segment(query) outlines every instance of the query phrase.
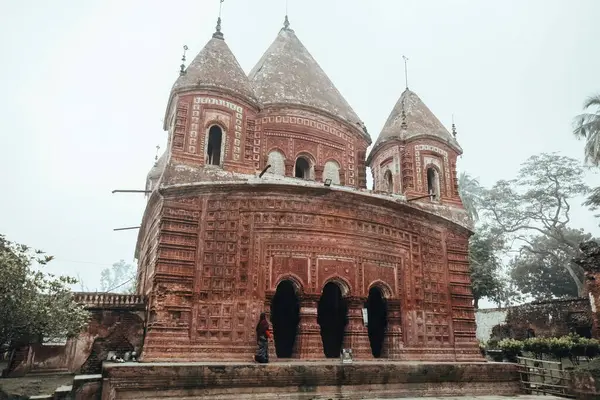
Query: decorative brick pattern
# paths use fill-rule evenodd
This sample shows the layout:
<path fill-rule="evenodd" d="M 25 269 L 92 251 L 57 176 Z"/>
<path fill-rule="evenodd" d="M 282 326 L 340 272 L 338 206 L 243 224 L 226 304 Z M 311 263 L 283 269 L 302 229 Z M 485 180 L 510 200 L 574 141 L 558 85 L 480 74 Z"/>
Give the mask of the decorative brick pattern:
<path fill-rule="evenodd" d="M 318 299 L 324 285 L 331 280 L 342 285 L 351 305 L 345 342 L 353 347 L 356 358 L 371 358 L 370 349 L 360 311 L 371 286 L 378 285 L 388 292 L 392 306 L 385 356 L 399 359 L 454 359 L 458 351 L 463 359 L 478 359 L 476 343 L 469 340 L 475 337 L 473 310 L 470 304 L 455 305 L 454 299 L 472 299 L 461 272 L 450 271 L 448 265 L 458 265 L 468 236 L 452 232 L 448 226 L 436 225 L 407 208 L 400 212 L 384 206 L 375 206 L 336 194 L 314 196 L 309 193 L 293 194 L 270 188 L 268 193 L 249 189 L 231 192 L 221 186 L 206 194 L 188 194 L 183 198 L 175 191 L 165 193 L 153 294 L 150 308 L 152 317 L 144 350 L 144 360 L 201 360 L 209 358 L 244 359 L 251 355 L 255 344 L 254 328 L 259 313 L 269 307 L 268 298 L 282 279 L 291 279 L 301 287 L 301 298 Z M 319 332 L 310 307 L 301 312 L 302 321 L 296 357 L 317 358 L 322 354 Z M 455 337 L 460 338 L 467 348 L 456 349 Z M 407 353 L 406 348 L 421 348 L 423 353 Z M 207 352 L 210 347 L 219 354 Z"/>

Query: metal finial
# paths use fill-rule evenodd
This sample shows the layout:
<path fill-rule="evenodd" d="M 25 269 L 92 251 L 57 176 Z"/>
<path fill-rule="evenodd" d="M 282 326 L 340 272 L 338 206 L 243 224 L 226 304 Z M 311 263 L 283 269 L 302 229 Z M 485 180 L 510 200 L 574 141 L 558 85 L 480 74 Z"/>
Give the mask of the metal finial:
<path fill-rule="evenodd" d="M 155 164 L 158 160 L 158 155 L 160 148 L 160 147 L 158 144 L 156 147 Z"/>
<path fill-rule="evenodd" d="M 222 4 L 224 1 L 225 0 L 220 0 L 219 13 L 218 19 L 217 21 L 216 30 L 214 34 L 213 33 L 213 38 L 223 39 L 224 37 L 222 32 L 221 31 L 221 20 L 222 8 Z"/>
<path fill-rule="evenodd" d="M 454 114 L 452 114 L 452 133 L 454 138 L 456 138 L 457 134 L 456 128 L 454 120 Z"/>
<path fill-rule="evenodd" d="M 290 23 L 287 15 L 285 16 L 284 25 L 284 29 L 287 30 L 289 29 Z"/>
<path fill-rule="evenodd" d="M 402 58 L 403 56 L 405 67 L 405 81 L 406 89 L 408 89 L 408 83 L 407 66 L 407 61 L 409 60 L 408 57 L 407 57 L 403 55 Z"/>
<path fill-rule="evenodd" d="M 183 49 L 184 51 L 181 59 L 182 63 L 180 66 L 180 76 L 185 75 L 185 69 L 186 53 L 187 49 L 188 51 L 188 46 L 184 44 Z"/>

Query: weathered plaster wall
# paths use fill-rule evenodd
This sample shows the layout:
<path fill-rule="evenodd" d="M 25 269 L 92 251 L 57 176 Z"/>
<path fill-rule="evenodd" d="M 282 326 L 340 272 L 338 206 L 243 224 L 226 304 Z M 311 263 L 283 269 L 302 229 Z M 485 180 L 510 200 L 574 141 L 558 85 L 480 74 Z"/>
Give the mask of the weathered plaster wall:
<path fill-rule="evenodd" d="M 477 339 L 481 341 L 485 341 L 489 340 L 492 334 L 492 328 L 497 325 L 502 324 L 505 322 L 508 313 L 508 309 L 480 309 L 475 312 L 476 322 L 477 327 L 476 334 Z"/>
<path fill-rule="evenodd" d="M 536 336 L 545 337 L 558 337 L 574 332 L 583 335 L 591 328 L 591 311 L 588 298 L 577 298 L 575 299 L 561 299 L 530 303 L 502 309 L 484 309 L 476 311 L 477 335 L 478 340 L 486 341 L 493 337 L 500 339 L 507 337 L 522 339 L 527 338 L 527 330 L 532 330 Z"/>

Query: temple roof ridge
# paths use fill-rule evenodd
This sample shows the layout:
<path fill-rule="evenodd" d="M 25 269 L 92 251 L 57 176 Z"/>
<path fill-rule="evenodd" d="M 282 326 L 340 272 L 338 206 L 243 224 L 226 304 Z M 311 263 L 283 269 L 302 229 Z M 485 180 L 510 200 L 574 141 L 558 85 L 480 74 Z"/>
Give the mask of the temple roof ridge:
<path fill-rule="evenodd" d="M 182 74 L 178 78 L 172 88 L 172 93 L 197 89 L 210 89 L 223 90 L 234 94 L 256 103 L 256 97 L 251 84 L 236 58 L 226 43 L 220 31 L 218 30 L 191 62 Z"/>
<path fill-rule="evenodd" d="M 259 101 L 264 105 L 273 104 L 291 104 L 310 107 L 318 109 L 340 118 L 361 131 L 361 120 L 330 79 L 289 26 L 289 20 L 285 20 L 284 26 L 279 32 L 276 38 L 251 71 L 249 77 Z M 370 144 L 371 140 L 367 134 L 363 132 Z"/>
<path fill-rule="evenodd" d="M 393 139 L 407 140 L 422 136 L 425 137 L 433 137 L 447 143 L 462 154 L 462 149 L 454 137 L 433 113 L 425 104 L 416 93 L 406 88 L 392 110 L 373 147 L 373 151 L 386 142 Z"/>

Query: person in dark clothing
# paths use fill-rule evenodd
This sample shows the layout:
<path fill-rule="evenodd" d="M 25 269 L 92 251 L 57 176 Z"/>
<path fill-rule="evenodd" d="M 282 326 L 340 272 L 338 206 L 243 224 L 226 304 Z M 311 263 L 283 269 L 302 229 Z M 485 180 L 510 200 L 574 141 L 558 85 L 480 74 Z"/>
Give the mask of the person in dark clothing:
<path fill-rule="evenodd" d="M 266 318 L 266 314 L 261 312 L 259 321 L 256 327 L 257 342 L 258 348 L 255 357 L 255 361 L 259 363 L 268 363 L 268 340 L 271 336 L 269 324 Z"/>

